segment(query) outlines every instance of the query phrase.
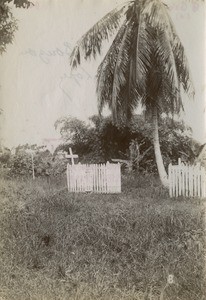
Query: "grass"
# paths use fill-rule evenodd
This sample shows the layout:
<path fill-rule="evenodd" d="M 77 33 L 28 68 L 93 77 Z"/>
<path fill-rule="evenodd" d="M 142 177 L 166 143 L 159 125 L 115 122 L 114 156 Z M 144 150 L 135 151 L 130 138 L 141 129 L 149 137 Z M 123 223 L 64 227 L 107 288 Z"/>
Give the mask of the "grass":
<path fill-rule="evenodd" d="M 122 183 L 122 193 L 118 195 L 72 194 L 67 193 L 65 179 L 56 182 L 48 182 L 42 179 L 13 181 L 1 179 L 0 184 L 1 197 L 0 204 L 0 272 L 1 276 L 0 300 L 61 300 L 65 299 L 86 300 L 115 300 L 119 299 L 126 300 L 203 300 L 205 292 L 204 280 L 205 274 L 205 263 L 204 259 L 205 247 L 204 200 L 190 199 L 170 199 L 166 191 L 160 187 L 158 180 L 150 176 L 140 176 L 135 178 L 131 177 L 123 177 Z M 173 275 L 174 279 L 172 284 L 167 283 L 168 275 Z"/>

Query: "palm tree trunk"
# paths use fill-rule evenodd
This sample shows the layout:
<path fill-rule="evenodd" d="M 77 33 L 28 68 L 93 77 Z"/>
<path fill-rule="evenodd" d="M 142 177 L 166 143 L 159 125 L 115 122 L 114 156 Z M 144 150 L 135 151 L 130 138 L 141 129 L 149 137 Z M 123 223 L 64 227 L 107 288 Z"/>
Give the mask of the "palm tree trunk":
<path fill-rule="evenodd" d="M 153 108 L 152 116 L 153 136 L 153 144 L 154 148 L 155 156 L 157 167 L 161 182 L 164 185 L 162 186 L 168 187 L 169 183 L 168 181 L 168 177 L 164 166 L 161 152 L 160 147 L 159 138 L 158 125 L 158 121 L 157 108 Z"/>

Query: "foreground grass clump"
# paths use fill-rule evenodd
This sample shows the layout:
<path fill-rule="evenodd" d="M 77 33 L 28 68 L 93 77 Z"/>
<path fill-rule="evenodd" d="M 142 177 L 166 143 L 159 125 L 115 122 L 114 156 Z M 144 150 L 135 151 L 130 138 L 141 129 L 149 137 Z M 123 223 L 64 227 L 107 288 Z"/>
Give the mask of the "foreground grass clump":
<path fill-rule="evenodd" d="M 123 180 L 123 193 L 118 195 L 68 194 L 64 182 L 50 184 L 42 180 L 30 181 L 15 181 L 1 180 L 0 223 L 0 265 L 1 283 L 0 298 L 5 300 L 46 299 L 76 299 L 80 300 L 93 299 L 107 299 L 190 300 L 203 299 L 204 293 L 204 259 L 205 247 L 204 200 L 182 200 L 169 199 L 166 191 L 159 187 L 159 182 L 151 177 L 125 178 Z M 170 274 L 174 276 L 173 284 L 167 284 L 167 279 Z"/>

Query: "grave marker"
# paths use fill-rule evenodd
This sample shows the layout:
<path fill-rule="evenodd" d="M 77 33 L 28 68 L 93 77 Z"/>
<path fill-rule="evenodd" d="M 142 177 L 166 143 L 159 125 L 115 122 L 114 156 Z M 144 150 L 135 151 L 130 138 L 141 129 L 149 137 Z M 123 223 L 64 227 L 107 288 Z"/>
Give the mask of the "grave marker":
<path fill-rule="evenodd" d="M 26 153 L 31 154 L 32 169 L 32 175 L 33 181 L 35 179 L 35 175 L 34 164 L 34 155 L 35 151 L 31 149 L 27 149 L 26 152 Z"/>
<path fill-rule="evenodd" d="M 78 155 L 74 154 L 73 153 L 71 147 L 69 147 L 69 152 L 70 154 L 64 156 L 68 159 L 71 159 L 72 165 L 74 165 L 74 158 L 78 158 Z"/>

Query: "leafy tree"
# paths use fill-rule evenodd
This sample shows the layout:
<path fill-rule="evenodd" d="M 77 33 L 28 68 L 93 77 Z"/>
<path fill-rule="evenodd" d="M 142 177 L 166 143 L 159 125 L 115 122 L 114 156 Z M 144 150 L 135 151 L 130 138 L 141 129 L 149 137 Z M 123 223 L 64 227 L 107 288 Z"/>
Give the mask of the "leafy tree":
<path fill-rule="evenodd" d="M 100 116 L 92 116 L 90 125 L 84 124 L 86 123 L 75 118 L 63 118 L 56 122 L 57 127 L 59 128 L 63 135 L 65 143 L 59 146 L 59 150 L 63 150 L 68 151 L 69 146 L 73 147 L 73 151 L 79 155 L 79 161 L 83 163 L 104 163 L 113 159 L 121 160 L 124 166 L 132 171 L 149 172 L 157 173 L 154 157 L 155 156 L 152 144 L 152 128 L 151 124 L 146 123 L 143 116 L 135 115 L 129 127 L 125 126 L 118 127 L 114 125 L 110 116 L 105 118 L 100 118 Z M 66 171 L 67 159 L 58 155 L 53 155 L 42 146 L 25 144 L 17 146 L 14 154 L 8 149 L 4 148 L 0 149 L 0 166 L 3 176 L 15 177 L 22 176 L 32 177 L 32 168 L 31 149 L 33 152 L 35 177 L 44 176 L 48 178 L 61 175 Z M 163 158 L 167 163 L 171 162 L 176 163 L 179 157 L 188 162 L 193 162 L 199 149 L 199 145 L 191 139 L 190 132 L 190 128 L 186 128 L 182 123 L 174 121 L 168 118 L 161 118 L 159 124 L 159 131 Z M 138 151 L 133 151 L 135 146 L 138 145 Z"/>
<path fill-rule="evenodd" d="M 162 113 L 169 115 L 174 113 L 179 114 L 183 107 L 180 91 L 182 86 L 187 95 L 194 95 L 194 90 L 190 78 L 190 74 L 184 48 L 176 32 L 173 24 L 168 12 L 167 6 L 160 0 L 131 0 L 110 12 L 92 27 L 78 42 L 71 55 L 71 66 L 74 67 L 81 63 L 82 57 L 86 59 L 92 56 L 95 58 L 101 51 L 103 41 L 108 40 L 116 31 L 117 33 L 107 53 L 99 67 L 97 73 L 97 91 L 99 112 L 101 113 L 104 106 L 107 104 L 112 112 L 113 122 L 118 123 L 120 119 L 130 120 L 136 106 L 141 104 L 147 113 L 151 118 L 153 132 L 152 137 L 157 166 L 161 181 L 166 187 L 168 184 L 167 174 L 164 166 L 160 148 L 158 126 L 158 122 Z"/>
<path fill-rule="evenodd" d="M 96 116 L 90 117 L 91 124 L 86 126 L 85 122 L 70 117 L 66 118 L 62 118 L 56 122 L 56 125 L 60 131 L 65 142 L 64 144 L 59 146 L 58 150 L 63 150 L 68 151 L 68 147 L 72 147 L 73 151 L 79 155 L 79 160 L 83 163 L 104 163 L 113 159 L 119 159 L 123 163 L 131 159 L 130 147 L 136 142 L 139 147 L 139 157 L 133 157 L 133 165 L 131 166 L 133 170 L 139 169 L 141 171 L 156 172 L 155 160 L 155 156 L 152 144 L 152 124 L 145 122 L 144 116 L 135 115 L 129 127 L 123 124 L 119 127 L 112 122 L 112 116 L 104 117 Z M 186 127 L 183 123 L 174 121 L 168 117 L 159 119 L 159 130 L 162 152 L 164 160 L 168 163 L 171 162 L 176 163 L 179 157 L 188 162 L 192 162 L 194 160 L 196 152 L 199 147 L 198 143 L 192 140 L 191 135 L 191 129 Z"/>
<path fill-rule="evenodd" d="M 59 128 L 60 129 L 60 133 L 65 141 L 69 142 L 70 141 L 74 141 L 74 139 L 76 143 L 81 142 L 85 139 L 85 135 L 87 131 L 88 126 L 86 126 L 85 122 L 80 120 L 76 118 L 70 117 L 64 117 L 57 120 L 54 125 L 56 130 Z"/>
<path fill-rule="evenodd" d="M 90 119 L 90 125 L 86 125 L 85 122 L 79 120 L 75 118 L 70 117 L 58 119 L 54 126 L 59 129 L 65 144 L 58 147 L 57 151 L 61 149 L 67 151 L 69 147 L 72 147 L 73 151 L 79 155 L 79 159 L 83 162 L 87 162 L 102 163 L 107 161 L 114 157 L 114 158 L 120 154 L 118 153 L 125 153 L 127 150 L 132 137 L 129 130 L 126 126 L 120 128 L 113 124 L 111 117 L 101 118 L 98 116 L 91 116 Z"/>
<path fill-rule="evenodd" d="M 171 118 L 166 117 L 159 119 L 159 126 L 160 144 L 164 160 L 167 164 L 172 163 L 176 164 L 179 158 L 188 163 L 193 163 L 200 145 L 199 143 L 192 138 L 192 129 L 189 127 L 184 125 L 183 121 L 175 121 Z M 143 134 L 145 138 L 147 138 L 152 145 L 152 138 L 153 132 L 152 124 L 145 122 L 145 118 L 140 116 L 134 116 L 133 120 L 131 123 L 131 131 L 134 132 L 138 131 Z M 151 157 L 151 152 L 149 154 Z"/>
<path fill-rule="evenodd" d="M 90 132 L 88 131 L 89 127 L 82 121 L 72 117 L 65 117 L 57 120 L 54 125 L 56 130 L 59 129 L 62 137 L 65 143 L 65 145 L 57 147 L 56 152 L 57 154 L 58 150 L 62 150 L 68 151 L 69 146 L 72 146 L 74 151 L 80 155 L 84 155 L 89 152 L 91 147 L 88 142 L 89 141 L 89 137 L 88 136 Z"/>
<path fill-rule="evenodd" d="M 124 158 L 128 157 L 129 153 L 129 147 L 132 140 L 137 139 L 140 141 L 145 137 L 138 131 L 132 132 L 126 124 L 122 124 L 118 126 L 113 123 L 111 116 L 103 118 L 99 116 L 92 116 L 90 119 L 94 125 L 91 136 L 92 139 L 93 151 L 100 154 L 103 162 L 110 160 L 114 158 Z"/>
<path fill-rule="evenodd" d="M 31 7 L 29 6 L 33 4 L 30 1 L 26 0 L 0 0 L 0 54 L 1 54 L 6 51 L 6 46 L 11 43 L 12 43 L 14 36 L 14 34 L 18 27 L 17 26 L 17 22 L 14 17 L 8 4 L 13 3 L 16 7 L 21 8 L 26 8 Z"/>

